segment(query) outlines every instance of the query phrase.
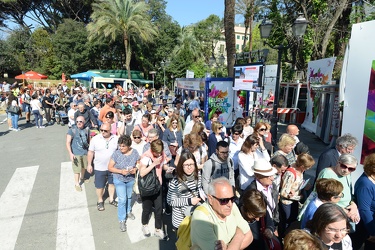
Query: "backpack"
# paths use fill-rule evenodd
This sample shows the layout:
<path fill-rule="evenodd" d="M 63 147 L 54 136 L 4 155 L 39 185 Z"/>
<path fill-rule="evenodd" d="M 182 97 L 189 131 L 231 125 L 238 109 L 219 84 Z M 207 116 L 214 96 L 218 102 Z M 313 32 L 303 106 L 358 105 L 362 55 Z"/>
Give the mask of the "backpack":
<path fill-rule="evenodd" d="M 178 250 L 190 250 L 191 246 L 192 246 L 190 234 L 191 230 L 191 219 L 192 215 L 188 216 L 186 216 L 182 221 L 178 228 L 177 233 L 177 240 L 175 244 L 177 249 Z M 201 211 L 207 215 L 208 216 L 210 216 L 209 212 L 206 208 L 202 206 L 198 206 L 195 210 L 197 210 Z"/>
<path fill-rule="evenodd" d="M 216 169 L 215 162 L 214 160 L 210 158 L 212 165 L 211 176 L 210 174 L 211 178 L 214 173 Z M 229 157 L 230 166 L 228 166 L 234 168 L 234 163 L 232 159 L 230 158 Z M 221 164 L 220 167 L 221 169 Z"/>

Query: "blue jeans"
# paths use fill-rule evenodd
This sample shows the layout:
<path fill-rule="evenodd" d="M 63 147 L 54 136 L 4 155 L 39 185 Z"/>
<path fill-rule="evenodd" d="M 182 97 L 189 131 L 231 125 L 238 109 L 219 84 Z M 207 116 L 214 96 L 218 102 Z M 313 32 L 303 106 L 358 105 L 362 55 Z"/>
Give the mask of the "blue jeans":
<path fill-rule="evenodd" d="M 129 182 L 124 182 L 119 180 L 115 177 L 114 176 L 113 181 L 116 189 L 116 193 L 118 198 L 118 220 L 121 221 L 125 221 L 127 216 L 127 214 L 131 212 L 131 205 L 134 180 Z"/>
<path fill-rule="evenodd" d="M 12 126 L 14 129 L 18 129 L 18 125 L 19 115 L 15 113 L 11 113 L 12 121 Z"/>
<path fill-rule="evenodd" d="M 33 110 L 34 117 L 35 119 L 36 127 L 41 126 L 42 126 L 43 122 L 43 117 L 44 116 L 40 115 L 39 110 Z"/>

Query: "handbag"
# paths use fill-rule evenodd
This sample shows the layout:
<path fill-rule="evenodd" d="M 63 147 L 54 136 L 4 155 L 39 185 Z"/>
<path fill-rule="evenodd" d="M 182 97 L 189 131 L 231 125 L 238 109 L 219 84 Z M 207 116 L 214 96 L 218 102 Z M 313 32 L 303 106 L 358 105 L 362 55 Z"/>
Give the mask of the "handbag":
<path fill-rule="evenodd" d="M 265 221 L 265 216 L 264 216 L 260 218 L 261 226 L 260 231 L 262 235 L 263 239 L 265 243 L 268 247 L 269 250 L 282 250 L 282 247 L 279 241 L 275 235 L 270 239 L 268 238 L 264 235 L 264 231 L 266 230 Z"/>
<path fill-rule="evenodd" d="M 169 145 L 169 149 L 171 153 L 172 156 L 176 156 L 177 152 L 177 146 Z"/>
<path fill-rule="evenodd" d="M 8 112 L 12 113 L 17 114 L 19 113 L 20 109 L 18 106 L 10 105 L 8 108 Z"/>
<path fill-rule="evenodd" d="M 142 177 L 141 176 L 139 173 L 138 180 L 138 187 L 140 195 L 144 197 L 149 196 L 155 195 L 156 194 L 160 191 L 160 187 L 161 185 L 159 180 L 156 174 L 156 171 L 154 167 L 149 173 Z"/>
<path fill-rule="evenodd" d="M 39 113 L 42 117 L 45 113 L 45 110 L 40 108 L 39 111 Z"/>

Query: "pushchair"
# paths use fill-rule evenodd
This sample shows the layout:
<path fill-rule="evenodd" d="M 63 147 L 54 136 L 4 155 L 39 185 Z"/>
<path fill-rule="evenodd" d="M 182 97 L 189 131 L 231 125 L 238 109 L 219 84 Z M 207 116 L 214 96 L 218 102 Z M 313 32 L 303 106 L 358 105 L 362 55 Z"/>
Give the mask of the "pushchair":
<path fill-rule="evenodd" d="M 62 126 L 65 126 L 63 125 L 68 124 L 69 121 L 67 113 L 65 110 L 66 109 L 62 106 L 55 105 L 55 118 L 56 122 Z"/>

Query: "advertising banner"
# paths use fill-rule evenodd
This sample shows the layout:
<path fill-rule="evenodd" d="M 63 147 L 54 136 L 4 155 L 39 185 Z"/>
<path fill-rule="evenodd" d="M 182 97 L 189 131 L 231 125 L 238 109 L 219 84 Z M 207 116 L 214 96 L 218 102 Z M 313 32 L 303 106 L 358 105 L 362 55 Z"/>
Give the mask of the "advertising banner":
<path fill-rule="evenodd" d="M 251 65 L 235 66 L 234 69 L 235 73 L 235 77 L 234 90 L 243 90 L 255 92 L 260 92 L 261 90 L 259 83 L 261 83 L 263 65 L 261 64 L 253 64 L 255 65 Z"/>
<path fill-rule="evenodd" d="M 177 88 L 182 89 L 198 91 L 204 91 L 205 87 L 205 79 L 203 78 L 193 78 L 189 79 L 183 78 L 177 78 L 176 80 L 176 84 Z"/>
<path fill-rule="evenodd" d="M 324 84 L 325 85 L 331 84 L 332 74 L 336 58 L 332 57 L 315 61 L 311 61 L 308 63 L 307 82 L 308 82 L 307 87 L 307 106 L 305 120 L 302 125 L 305 129 L 313 133 L 316 133 L 318 120 L 321 120 L 324 113 L 324 104 L 319 89 L 324 88 Z"/>
<path fill-rule="evenodd" d="M 230 81 L 210 81 L 206 84 L 208 84 L 208 115 L 207 119 L 211 119 L 211 118 L 214 113 L 218 114 L 218 121 L 222 123 L 224 126 L 229 127 L 231 126 L 233 121 L 232 118 L 233 104 L 234 96 L 234 92 L 232 89 L 232 85 L 233 83 L 231 79 Z"/>

